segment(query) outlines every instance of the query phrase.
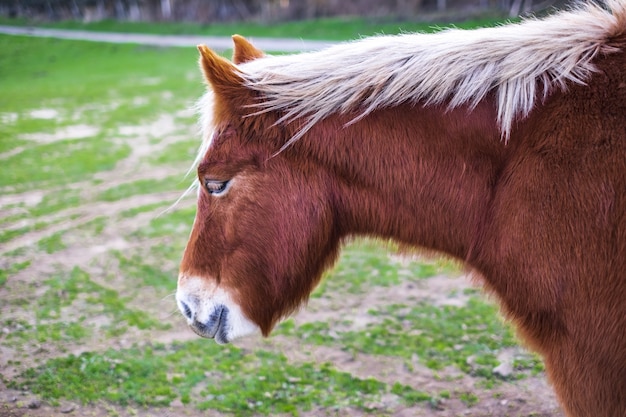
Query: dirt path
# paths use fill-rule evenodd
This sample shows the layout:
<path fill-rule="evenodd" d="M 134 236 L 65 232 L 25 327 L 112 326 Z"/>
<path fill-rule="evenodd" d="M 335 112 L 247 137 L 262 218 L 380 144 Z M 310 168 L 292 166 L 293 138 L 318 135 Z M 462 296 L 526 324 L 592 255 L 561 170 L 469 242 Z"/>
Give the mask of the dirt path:
<path fill-rule="evenodd" d="M 113 43 L 130 43 L 156 46 L 177 47 L 194 47 L 199 44 L 205 44 L 211 48 L 220 51 L 232 49 L 232 40 L 228 37 L 172 35 L 141 34 L 96 32 L 79 30 L 69 30 L 27 27 L 17 27 L 0 25 L 0 33 L 4 34 L 13 35 L 43 37 Z M 320 41 L 277 38 L 251 38 L 255 45 L 261 49 L 267 51 L 297 52 L 321 49 L 332 44 L 332 41 Z"/>

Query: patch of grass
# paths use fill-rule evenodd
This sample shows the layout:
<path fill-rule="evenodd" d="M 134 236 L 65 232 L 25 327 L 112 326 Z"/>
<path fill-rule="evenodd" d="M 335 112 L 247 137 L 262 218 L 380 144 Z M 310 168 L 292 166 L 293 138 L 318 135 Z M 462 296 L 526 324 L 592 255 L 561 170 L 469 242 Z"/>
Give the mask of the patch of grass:
<path fill-rule="evenodd" d="M 159 164 L 182 163 L 183 168 L 189 166 L 194 159 L 197 152 L 199 144 L 197 139 L 187 140 L 168 145 L 163 151 L 150 156 L 149 161 L 153 163 Z M 192 179 L 182 180 L 190 183 Z M 178 182 L 180 182 L 182 178 L 178 178 Z"/>
<path fill-rule="evenodd" d="M 51 235 L 40 240 L 37 244 L 40 250 L 42 250 L 49 254 L 65 249 L 66 245 L 64 244 L 63 239 L 64 232 L 58 232 Z"/>
<path fill-rule="evenodd" d="M 317 345 L 330 345 L 338 342 L 341 343 L 340 335 L 335 336 L 330 334 L 331 330 L 330 324 L 327 322 L 314 322 L 304 323 L 296 327 L 294 320 L 289 319 L 282 323 L 274 330 L 274 334 L 280 334 L 284 335 L 295 336 L 307 343 Z"/>
<path fill-rule="evenodd" d="M 44 344 L 54 342 L 74 342 L 83 340 L 91 335 L 93 329 L 84 324 L 85 320 L 85 316 L 81 316 L 72 321 L 67 321 L 43 320 L 36 318 L 35 323 L 31 324 L 23 320 L 9 319 L 5 320 L 2 324 L 4 329 L 11 330 L 5 334 L 0 334 L 0 339 L 4 345 L 21 348 L 24 342 L 30 342 L 34 341 Z M 65 351 L 65 346 L 61 343 L 56 345 L 61 351 Z M 51 317 L 54 313 L 49 312 Z"/>
<path fill-rule="evenodd" d="M 88 222 L 83 224 L 76 229 L 81 230 L 88 231 L 90 236 L 97 236 L 101 234 L 109 221 L 111 220 L 107 217 L 103 216 L 99 216 Z"/>
<path fill-rule="evenodd" d="M 8 229 L 0 232 L 0 243 L 4 243 L 30 232 L 40 230 L 54 223 L 38 222 L 35 223 L 30 225 Z"/>
<path fill-rule="evenodd" d="M 12 100 L 0 100 L 0 115 L 6 122 L 0 123 L 0 152 L 20 148 L 20 152 L 10 155 L 3 159 L 4 168 L 0 174 L 0 187 L 16 192 L 47 188 L 90 179 L 96 173 L 113 169 L 118 162 L 130 154 L 132 139 L 114 140 L 115 127 L 123 123 L 134 125 L 154 119 L 155 112 L 178 111 L 185 108 L 201 93 L 200 76 L 196 68 L 197 52 L 192 48 L 158 48 L 130 45 L 98 44 L 87 42 L 0 35 L 0 91 Z M 79 191 L 58 190 L 52 195 L 47 195 L 41 203 L 30 211 L 37 216 L 80 204 Z M 61 133 L 50 144 L 45 141 L 25 140 L 20 137 L 27 132 L 36 139 L 39 132 L 45 137 L 53 135 L 59 126 L 78 124 L 96 125 L 100 133 L 85 139 L 65 139 Z M 49 118 L 38 118 L 32 112 L 39 109 L 46 109 L 54 115 Z M 164 91 L 175 92 L 175 96 L 168 100 L 161 99 Z M 132 97 L 142 97 L 141 105 L 136 104 Z"/>
<path fill-rule="evenodd" d="M 79 206 L 83 202 L 80 196 L 80 190 L 63 189 L 62 191 L 50 192 L 44 195 L 44 196 L 38 204 L 33 207 L 28 209 L 29 214 L 35 217 L 45 215 Z"/>
<path fill-rule="evenodd" d="M 134 404 L 145 406 L 166 406 L 176 399 L 200 409 L 208 409 L 245 416 L 254 414 L 271 415 L 286 413 L 294 415 L 316 407 L 337 409 L 349 406 L 367 410 L 368 404 L 379 399 L 382 393 L 391 392 L 407 402 L 428 400 L 428 395 L 398 384 L 391 387 L 373 379 L 361 379 L 335 369 L 328 364 L 317 365 L 310 363 L 295 365 L 289 364 L 285 356 L 261 350 L 249 353 L 231 346 L 220 346 L 201 340 L 169 346 L 159 345 L 117 351 L 111 350 L 101 353 L 90 352 L 50 360 L 40 367 L 29 369 L 21 375 L 19 383 L 12 383 L 13 387 L 28 386 L 30 390 L 49 400 L 67 400 L 88 403 L 104 399 L 121 405 Z"/>
<path fill-rule="evenodd" d="M 532 354 L 526 357 L 519 357 L 514 359 L 513 364 L 513 368 L 518 371 L 529 371 L 531 375 L 537 375 L 545 371 L 543 360 L 536 354 Z"/>
<path fill-rule="evenodd" d="M 120 217 L 127 218 L 134 217 L 141 213 L 157 211 L 158 208 L 164 209 L 168 207 L 168 203 L 164 202 L 160 202 L 158 203 L 150 204 L 137 207 L 125 210 L 120 213 Z"/>
<path fill-rule="evenodd" d="M 474 394 L 470 392 L 464 392 L 460 394 L 459 398 L 469 407 L 471 407 L 476 404 L 479 400 L 479 398 Z"/>
<path fill-rule="evenodd" d="M 124 100 L 124 97 L 117 97 L 115 108 L 106 113 L 106 118 L 102 119 L 107 126 L 120 126 L 129 125 L 134 126 L 139 123 L 144 125 L 155 122 L 154 116 L 156 108 L 162 114 L 179 111 L 186 106 L 177 99 L 162 100 L 163 90 L 172 90 L 191 93 L 190 86 L 194 85 L 189 78 L 189 74 L 197 75 L 191 69 L 187 68 L 188 74 L 183 75 L 184 80 L 174 80 L 169 77 L 162 78 L 156 76 L 151 79 L 146 76 L 132 80 L 129 85 L 123 84 L 119 86 L 123 90 L 133 88 L 132 94 L 144 101 L 141 105 L 129 100 Z M 121 134 L 112 129 L 115 134 L 128 137 L 127 141 L 132 142 L 131 136 L 143 135 L 150 136 L 158 135 L 163 132 L 152 132 L 147 129 L 143 132 L 140 128 L 135 132 L 128 134 Z M 196 95 L 203 90 L 195 90 Z M 199 75 L 191 79 L 199 79 Z"/>
<path fill-rule="evenodd" d="M 21 147 L 27 146 L 30 142 L 26 140 L 23 140 L 16 138 L 12 140 L 6 140 L 0 141 L 0 153 L 3 153 L 14 150 Z M 11 125 L 11 122 L 2 120 L 2 116 L 11 113 L 3 113 L 5 114 L 0 113 L 0 125 Z M 7 126 L 3 127 L 7 130 Z"/>
<path fill-rule="evenodd" d="M 149 254 L 154 259 L 158 259 L 159 268 L 166 268 L 163 270 L 169 273 L 174 277 L 178 275 L 178 269 L 185 246 L 188 234 L 184 233 L 173 237 L 161 238 L 158 239 L 160 243 L 154 245 L 149 248 Z"/>
<path fill-rule="evenodd" d="M 138 255 L 126 256 L 119 252 L 114 252 L 114 256 L 119 260 L 119 267 L 122 272 L 127 278 L 141 283 L 147 286 L 159 288 L 163 288 L 169 291 L 175 290 L 176 286 L 176 274 L 169 271 L 164 271 L 153 265 L 145 262 L 142 256 Z"/>
<path fill-rule="evenodd" d="M 141 229 L 136 235 L 140 237 L 145 237 L 152 238 L 173 235 L 181 235 L 186 237 L 191 229 L 195 215 L 196 209 L 195 207 L 186 207 L 163 213 L 159 216 L 154 218 L 150 223 L 148 227 Z"/>
<path fill-rule="evenodd" d="M 163 89 L 170 89 L 185 101 L 192 102 L 200 92 L 200 76 L 195 83 L 187 79 L 187 73 L 196 74 L 197 51 L 193 48 L 161 48 L 135 45 L 111 44 L 41 38 L 0 35 L 0 89 L 5 97 L 11 97 L 11 100 L 0 101 L 0 112 L 11 112 L 20 115 L 14 124 L 0 124 L 0 132 L 11 126 L 21 132 L 25 131 L 23 123 L 56 123 L 49 120 L 40 121 L 27 116 L 31 109 L 49 108 L 56 109 L 60 107 L 71 114 L 82 108 L 91 108 L 94 117 L 100 112 L 104 118 L 113 117 L 116 121 L 123 111 L 110 111 L 118 106 L 111 107 L 111 101 L 126 103 L 125 98 L 157 93 L 154 99 L 160 99 Z M 147 79 L 158 79 L 162 81 L 158 84 L 142 82 Z M 180 100 L 170 100 L 176 109 L 180 110 Z M 148 105 L 140 116 L 153 112 Z M 169 103 L 159 102 L 159 110 L 163 109 Z M 41 125 L 28 130 L 41 132 Z M 138 119 L 126 118 L 134 123 Z M 110 109 L 103 113 L 102 107 Z"/>
<path fill-rule="evenodd" d="M 11 229 L 7 229 L 0 232 L 0 243 L 5 243 L 32 230 L 31 226 L 24 226 Z"/>
<path fill-rule="evenodd" d="M 36 311 L 36 317 L 41 320 L 46 319 L 55 318 L 59 316 L 62 307 L 70 306 L 77 298 L 81 294 L 97 291 L 97 286 L 90 279 L 89 275 L 84 271 L 76 267 L 71 272 L 68 277 L 64 273 L 60 273 L 43 283 L 48 286 L 48 290 L 38 299 L 38 307 Z"/>
<path fill-rule="evenodd" d="M 8 204 L 2 208 L 8 212 L 12 212 L 6 216 L 0 217 L 0 223 L 4 226 L 9 225 L 7 224 L 15 223 L 21 220 L 28 218 L 28 214 L 26 209 L 24 208 L 24 204 Z M 2 216 L 2 213 L 0 213 L 0 216 Z"/>
<path fill-rule="evenodd" d="M 150 194 L 180 189 L 180 176 L 174 176 L 159 180 L 151 180 L 153 179 L 139 180 L 121 184 L 115 187 L 110 188 L 102 192 L 97 198 L 98 200 L 105 201 L 118 201 L 135 195 Z"/>
<path fill-rule="evenodd" d="M 104 314 L 111 317 L 111 325 L 104 330 L 113 334 L 119 334 L 125 330 L 127 325 L 142 329 L 158 329 L 163 330 L 169 328 L 169 325 L 161 323 L 154 319 L 144 312 L 128 308 L 125 304 L 129 301 L 126 297 L 121 297 L 117 291 L 102 286 L 92 281 L 88 273 L 75 266 L 69 274 L 58 273 L 44 283 L 50 288 L 37 300 L 36 316 L 38 323 L 49 326 L 51 320 L 58 320 L 61 316 L 63 307 L 69 307 L 80 300 L 93 308 L 92 314 Z M 86 308 L 82 306 L 81 311 Z"/>
<path fill-rule="evenodd" d="M 83 324 L 84 318 L 80 317 L 76 322 L 55 322 L 37 325 L 32 329 L 30 329 L 36 340 L 40 343 L 44 343 L 52 341 L 56 342 L 67 341 L 75 341 L 82 340 L 91 335 L 92 329 Z"/>
<path fill-rule="evenodd" d="M 31 261 L 29 260 L 24 262 L 16 263 L 11 264 L 8 268 L 0 269 L 0 287 L 4 285 L 7 281 L 10 276 L 15 274 L 20 271 L 25 269 L 31 265 Z"/>
<path fill-rule="evenodd" d="M 306 323 L 297 327 L 288 324 L 277 330 L 284 334 L 295 335 L 307 343 L 319 345 L 332 345 L 341 344 L 345 350 L 378 355 L 395 356 L 409 359 L 417 355 L 421 363 L 434 370 L 439 370 L 452 365 L 471 375 L 491 380 L 495 378 L 492 372 L 493 368 L 498 365 L 497 354 L 501 349 L 517 345 L 510 327 L 504 324 L 498 316 L 496 306 L 472 297 L 464 307 L 448 306 L 438 306 L 422 303 L 413 306 L 399 305 L 392 305 L 377 311 L 369 311 L 375 320 L 362 331 L 344 331 L 335 329 L 331 330 L 329 323 L 323 322 Z M 535 359 L 529 358 L 527 362 L 521 362 L 520 370 L 528 369 L 535 366 Z"/>
<path fill-rule="evenodd" d="M 340 259 L 333 269 L 326 273 L 324 279 L 312 295 L 314 297 L 321 297 L 329 290 L 336 292 L 363 293 L 373 287 L 379 286 L 386 287 L 398 284 L 406 279 L 419 279 L 428 278 L 444 272 L 451 272 L 453 267 L 451 263 L 444 261 L 433 262 L 413 259 L 408 257 L 391 255 L 398 250 L 393 244 L 367 239 L 359 239 L 349 243 L 343 248 Z"/>
<path fill-rule="evenodd" d="M 16 155 L 9 157 L 3 161 L 3 173 L 0 177 L 0 187 L 10 187 L 16 191 L 25 191 L 36 185 L 39 188 L 48 187 L 83 180 L 98 172 L 112 169 L 118 161 L 130 155 L 130 146 L 114 144 L 102 139 L 84 141 L 66 140 L 31 147 Z"/>
<path fill-rule="evenodd" d="M 286 37 L 306 39 L 334 40 L 353 39 L 363 36 L 378 34 L 394 34 L 417 31 L 424 32 L 432 32 L 443 26 L 450 26 L 450 21 L 436 23 L 430 22 L 411 21 L 391 17 L 387 18 L 336 17 L 285 22 L 273 22 L 265 24 L 252 22 L 236 23 L 213 23 L 209 24 L 149 22 L 128 22 L 109 20 L 86 23 L 71 21 L 44 23 L 39 25 L 47 27 L 72 29 L 134 33 L 178 34 L 216 36 L 229 36 L 235 33 L 252 37 Z M 457 28 L 468 28 L 480 26 L 493 26 L 506 20 L 500 17 L 486 16 L 454 23 Z M 7 20 L 5 24 L 26 25 L 24 20 Z"/>
<path fill-rule="evenodd" d="M 411 387 L 400 383 L 395 383 L 392 387 L 391 392 L 399 396 L 409 405 L 413 405 L 419 402 L 423 402 L 432 401 L 432 396 L 426 392 L 417 391 Z"/>
<path fill-rule="evenodd" d="M 515 345 L 514 337 L 509 327 L 505 326 L 497 316 L 497 309 L 492 305 L 476 299 L 470 299 L 465 307 L 447 306 L 435 306 L 424 303 L 409 307 L 402 305 L 393 305 L 379 311 L 370 312 L 381 321 L 370 325 L 365 332 L 348 332 L 345 336 L 351 349 L 370 353 L 391 355 L 409 358 L 416 353 L 421 362 L 433 369 L 441 369 L 449 365 L 454 365 L 468 373 L 485 377 L 491 377 L 491 370 L 497 363 L 495 355 L 502 347 Z"/>

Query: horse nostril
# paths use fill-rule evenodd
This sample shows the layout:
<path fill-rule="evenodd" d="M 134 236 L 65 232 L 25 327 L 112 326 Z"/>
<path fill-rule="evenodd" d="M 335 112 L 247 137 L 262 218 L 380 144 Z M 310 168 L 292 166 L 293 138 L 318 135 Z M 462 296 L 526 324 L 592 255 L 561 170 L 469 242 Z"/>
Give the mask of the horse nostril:
<path fill-rule="evenodd" d="M 184 316 L 189 319 L 192 319 L 192 312 L 189 306 L 185 303 L 181 301 L 180 303 L 183 311 Z"/>

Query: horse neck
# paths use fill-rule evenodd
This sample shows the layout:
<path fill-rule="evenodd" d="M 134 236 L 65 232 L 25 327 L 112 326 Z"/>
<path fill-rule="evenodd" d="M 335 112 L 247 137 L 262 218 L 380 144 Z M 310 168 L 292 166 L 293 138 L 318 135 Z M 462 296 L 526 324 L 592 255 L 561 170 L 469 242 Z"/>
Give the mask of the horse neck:
<path fill-rule="evenodd" d="M 351 119 L 339 117 L 322 122 L 312 130 L 302 142 L 308 147 L 307 154 L 313 155 L 331 176 L 337 224 L 341 235 L 366 235 L 392 239 L 402 243 L 441 251 L 461 259 L 467 259 L 476 240 L 490 200 L 493 187 L 506 147 L 500 138 L 492 103 L 482 103 L 472 111 L 462 108 L 449 111 L 441 108 L 405 105 L 372 113 L 357 123 L 345 125 Z"/>

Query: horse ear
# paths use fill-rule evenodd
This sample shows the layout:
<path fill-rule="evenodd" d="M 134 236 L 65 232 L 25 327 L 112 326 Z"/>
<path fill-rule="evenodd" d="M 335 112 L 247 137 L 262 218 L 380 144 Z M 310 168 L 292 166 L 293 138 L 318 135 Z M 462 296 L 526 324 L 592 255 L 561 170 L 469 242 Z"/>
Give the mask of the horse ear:
<path fill-rule="evenodd" d="M 264 53 L 260 50 L 255 47 L 247 40 L 243 37 L 236 34 L 232 36 L 233 43 L 234 42 L 233 61 L 236 64 L 240 64 L 251 61 L 255 59 L 263 57 Z"/>
<path fill-rule="evenodd" d="M 206 81 L 213 89 L 216 93 L 228 96 L 232 94 L 234 90 L 240 90 L 243 86 L 243 80 L 239 73 L 239 71 L 235 65 L 226 59 L 220 56 L 210 49 L 205 45 L 198 45 L 197 47 L 200 53 L 200 66 Z"/>

